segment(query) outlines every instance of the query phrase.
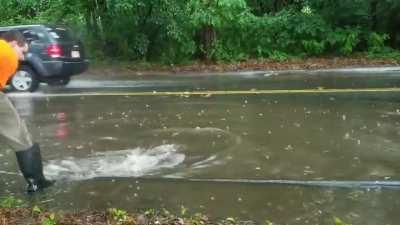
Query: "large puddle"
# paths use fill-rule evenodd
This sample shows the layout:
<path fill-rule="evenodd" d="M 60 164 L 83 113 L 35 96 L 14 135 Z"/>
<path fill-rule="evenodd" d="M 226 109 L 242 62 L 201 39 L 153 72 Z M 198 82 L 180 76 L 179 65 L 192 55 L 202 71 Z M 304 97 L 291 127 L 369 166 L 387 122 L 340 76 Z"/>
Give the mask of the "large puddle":
<path fill-rule="evenodd" d="M 72 97 L 17 98 L 13 100 L 36 137 L 42 144 L 46 175 L 59 182 L 39 197 L 41 201 L 48 201 L 49 206 L 58 209 L 92 208 L 99 209 L 113 206 L 132 209 L 157 208 L 167 207 L 177 210 L 183 205 L 194 211 L 206 212 L 213 217 L 239 216 L 245 219 L 255 219 L 260 222 L 268 219 L 280 224 L 331 224 L 334 216 L 340 217 L 352 224 L 396 224 L 400 217 L 396 211 L 400 206 L 399 191 L 396 186 L 389 188 L 336 185 L 334 181 L 378 181 L 391 182 L 399 180 L 400 138 L 400 109 L 398 93 L 308 94 L 212 96 L 191 97 L 155 96 L 96 96 Z M 1 146 L 0 180 L 0 194 L 11 193 L 23 195 L 23 180 L 17 173 L 13 152 Z M 307 186 L 257 182 L 269 180 L 302 181 L 312 182 Z M 327 185 L 312 185 L 324 181 L 329 181 Z"/>

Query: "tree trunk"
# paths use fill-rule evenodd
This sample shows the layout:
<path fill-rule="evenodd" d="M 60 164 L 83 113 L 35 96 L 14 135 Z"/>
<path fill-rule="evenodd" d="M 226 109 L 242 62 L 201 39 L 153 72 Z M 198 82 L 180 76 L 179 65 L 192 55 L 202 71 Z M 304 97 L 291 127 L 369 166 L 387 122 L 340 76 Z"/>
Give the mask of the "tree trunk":
<path fill-rule="evenodd" d="M 376 31 L 377 25 L 377 12 L 378 0 L 371 0 L 370 4 L 370 8 L 371 24 L 371 29 L 374 31 Z"/>
<path fill-rule="evenodd" d="M 392 10 L 391 15 L 390 13 L 389 31 L 390 43 L 391 47 L 397 49 L 399 46 L 399 41 L 400 23 L 400 14 L 398 14 L 396 10 Z"/>
<path fill-rule="evenodd" d="M 199 35 L 199 39 L 200 55 L 201 59 L 207 62 L 211 61 L 212 56 L 212 52 L 216 38 L 216 34 L 215 29 L 212 25 L 204 25 L 201 29 Z"/>
<path fill-rule="evenodd" d="M 398 42 L 398 36 L 397 32 L 393 32 L 391 35 L 391 44 L 392 48 L 397 49 L 399 47 Z"/>
<path fill-rule="evenodd" d="M 273 3 L 273 9 L 274 13 L 277 13 L 279 9 L 279 1 L 281 0 L 274 0 Z"/>

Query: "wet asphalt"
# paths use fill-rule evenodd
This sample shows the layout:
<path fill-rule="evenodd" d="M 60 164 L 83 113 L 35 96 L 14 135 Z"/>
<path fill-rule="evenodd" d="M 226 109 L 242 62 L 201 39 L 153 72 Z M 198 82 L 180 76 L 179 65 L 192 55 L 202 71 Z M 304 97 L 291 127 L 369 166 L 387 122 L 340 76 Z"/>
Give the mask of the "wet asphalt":
<path fill-rule="evenodd" d="M 353 224 L 396 224 L 400 218 L 396 211 L 400 206 L 398 187 L 365 186 L 336 186 L 333 181 L 360 182 L 395 182 L 399 181 L 400 137 L 400 68 L 363 69 L 311 71 L 253 72 L 214 74 L 184 74 L 129 76 L 77 76 L 65 87 L 41 86 L 39 91 L 34 93 L 8 93 L 21 116 L 26 120 L 33 135 L 42 145 L 47 175 L 57 181 L 57 185 L 38 198 L 41 202 L 49 200 L 49 206 L 56 209 L 100 209 L 110 207 L 129 208 L 133 210 L 168 207 L 179 212 L 181 205 L 195 211 L 205 212 L 215 218 L 238 217 L 262 222 L 267 219 L 279 224 L 332 224 L 332 217 L 337 216 Z M 0 194 L 9 193 L 23 196 L 23 182 L 16 172 L 16 164 L 11 162 L 0 166 L 2 173 Z M 248 180 L 268 181 L 275 180 L 316 182 L 329 180 L 333 185 L 262 184 Z M 12 159 L 12 153 L 4 148 L 1 158 Z M 242 182 L 218 182 L 214 179 L 235 180 Z"/>

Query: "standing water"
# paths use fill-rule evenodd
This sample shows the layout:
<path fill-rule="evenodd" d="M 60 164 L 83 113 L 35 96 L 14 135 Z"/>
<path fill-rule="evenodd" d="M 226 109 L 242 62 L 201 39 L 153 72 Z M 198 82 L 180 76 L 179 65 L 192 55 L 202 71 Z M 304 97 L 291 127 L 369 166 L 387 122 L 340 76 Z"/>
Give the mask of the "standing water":
<path fill-rule="evenodd" d="M 24 115 L 36 137 L 42 144 L 46 176 L 57 181 L 56 185 L 40 197 L 55 209 L 101 209 L 109 207 L 119 207 L 133 210 L 164 207 L 177 210 L 182 206 L 196 212 L 204 212 L 214 218 L 233 216 L 262 222 L 267 219 L 280 224 L 332 224 L 332 217 L 337 216 L 353 224 L 396 224 L 400 219 L 396 209 L 400 208 L 399 191 L 395 188 L 360 187 L 349 185 L 335 185 L 335 181 L 383 181 L 387 182 L 399 180 L 400 138 L 398 93 L 336 93 L 309 94 L 285 94 L 202 96 L 94 96 L 29 98 L 30 112 Z M 22 194 L 22 178 L 15 174 L 16 168 L 9 150 L 1 146 L 0 182 L 0 194 L 11 193 Z M 290 185 L 256 182 L 269 180 L 304 181 L 310 182 L 331 181 L 323 187 L 312 185 Z M 15 98 L 16 103 L 23 99 Z"/>

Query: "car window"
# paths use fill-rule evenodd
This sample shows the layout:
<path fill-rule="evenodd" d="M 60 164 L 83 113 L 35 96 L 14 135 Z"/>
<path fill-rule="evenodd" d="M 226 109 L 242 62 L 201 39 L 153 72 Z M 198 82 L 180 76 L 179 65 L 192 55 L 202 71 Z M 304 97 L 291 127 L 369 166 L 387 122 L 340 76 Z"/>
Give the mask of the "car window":
<path fill-rule="evenodd" d="M 43 31 L 33 28 L 18 28 L 20 29 L 15 29 L 22 33 L 25 38 L 28 42 L 29 43 L 33 42 L 37 42 L 46 41 L 46 35 Z M 0 36 L 1 36 L 9 30 L 2 30 L 4 31 L 0 31 Z"/>
<path fill-rule="evenodd" d="M 37 30 L 25 29 L 27 30 L 21 30 L 22 33 L 26 39 L 29 43 L 31 42 L 35 42 L 44 41 L 45 37 L 45 33 L 43 31 Z"/>
<path fill-rule="evenodd" d="M 51 37 L 54 39 L 62 41 L 69 41 L 73 40 L 73 38 L 69 31 L 67 29 L 60 27 L 56 27 L 52 28 L 47 28 L 47 30 Z"/>

